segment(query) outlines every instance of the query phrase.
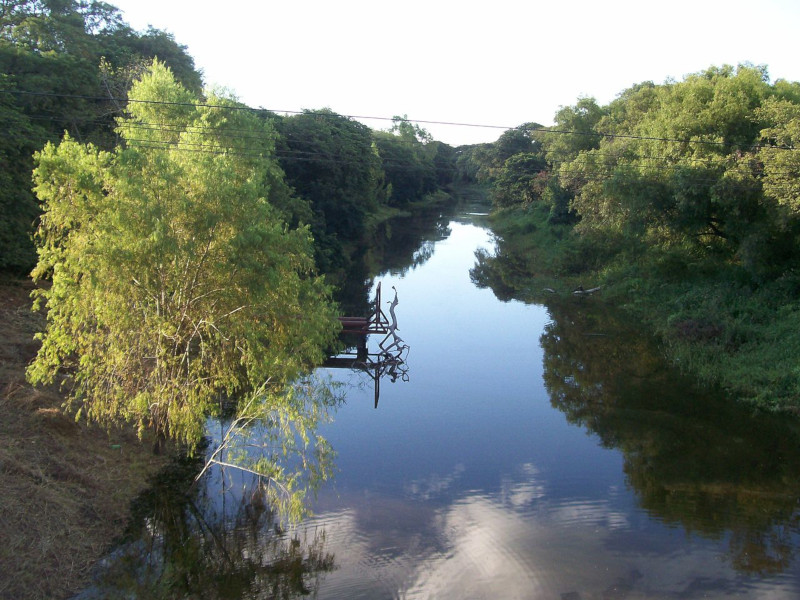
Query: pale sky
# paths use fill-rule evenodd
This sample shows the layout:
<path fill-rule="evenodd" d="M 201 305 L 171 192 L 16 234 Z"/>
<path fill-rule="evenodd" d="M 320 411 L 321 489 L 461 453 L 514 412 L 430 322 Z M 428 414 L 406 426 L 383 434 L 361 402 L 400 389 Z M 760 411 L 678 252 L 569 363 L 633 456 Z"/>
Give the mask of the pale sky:
<path fill-rule="evenodd" d="M 511 127 L 531 121 L 549 125 L 560 106 L 574 104 L 579 96 L 592 96 L 605 105 L 630 85 L 649 80 L 658 84 L 715 66 L 745 62 L 768 65 L 771 78 L 800 81 L 800 0 L 673 0 L 667 3 L 644 0 L 488 0 L 406 0 L 399 2 L 372 0 L 227 0 L 109 0 L 123 11 L 125 20 L 137 30 L 152 26 L 171 32 L 179 43 L 186 45 L 209 85 L 224 86 L 248 105 L 284 112 L 327 107 L 342 115 L 386 117 L 407 114 L 410 119 Z M 503 129 L 423 124 L 436 139 L 455 145 L 495 140 Z M 386 121 L 363 121 L 375 130 L 389 127 Z"/>

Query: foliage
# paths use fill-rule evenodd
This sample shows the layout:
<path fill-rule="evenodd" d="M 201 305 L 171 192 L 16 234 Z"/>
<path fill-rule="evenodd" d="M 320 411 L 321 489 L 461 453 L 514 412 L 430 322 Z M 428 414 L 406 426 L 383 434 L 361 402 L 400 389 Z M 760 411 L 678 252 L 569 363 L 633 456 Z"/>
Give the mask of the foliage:
<path fill-rule="evenodd" d="M 458 183 L 467 184 L 471 184 L 479 182 L 485 182 L 483 175 L 488 158 L 488 154 L 493 145 L 488 143 L 469 145 L 458 147 L 455 152 L 455 175 L 454 180 Z"/>
<path fill-rule="evenodd" d="M 793 102 L 785 99 L 772 98 L 764 102 L 756 113 L 767 126 L 760 132 L 764 142 L 758 152 L 758 159 L 763 165 L 764 173 L 763 182 L 765 195 L 788 213 L 784 219 L 786 221 L 800 217 L 800 155 L 797 148 L 800 143 L 800 99 Z"/>
<path fill-rule="evenodd" d="M 365 125 L 325 108 L 280 119 L 277 124 L 281 137 L 279 155 L 288 182 L 300 197 L 308 201 L 310 210 L 306 215 L 315 239 L 317 263 L 325 273 L 342 266 L 344 243 L 361 240 L 365 232 L 365 223 L 368 216 L 377 210 L 383 196 L 383 175 L 380 159 L 372 143 L 371 132 Z"/>
<path fill-rule="evenodd" d="M 35 262 L 35 254 L 30 239 L 39 211 L 31 191 L 32 155 L 48 142 L 58 140 L 66 129 L 74 139 L 93 142 L 108 150 L 116 143 L 111 115 L 122 106 L 114 98 L 124 98 L 132 79 L 109 78 L 109 73 L 140 72 L 153 57 L 158 55 L 178 72 L 180 80 L 197 93 L 202 86 L 201 78 L 184 46 L 178 45 L 170 35 L 153 29 L 139 35 L 122 22 L 118 9 L 103 2 L 79 2 L 75 0 L 22 0 L 14 2 L 4 2 L 0 14 L 0 163 L 0 211 L 4 216 L 0 229 L 0 270 L 28 271 Z M 101 61 L 108 67 L 101 72 Z"/>
<path fill-rule="evenodd" d="M 519 153 L 508 158 L 504 163 L 494 183 L 492 191 L 492 200 L 494 205 L 499 208 L 520 204 L 527 205 L 541 200 L 543 192 L 550 177 L 546 171 L 547 165 L 543 156 L 531 153 Z"/>
<path fill-rule="evenodd" d="M 259 493 L 263 502 L 277 512 L 278 518 L 296 522 L 308 513 L 308 494 L 316 493 L 322 483 L 332 477 L 334 468 L 334 452 L 331 446 L 318 432 L 319 427 L 330 420 L 343 399 L 336 383 L 309 377 L 277 390 L 266 384 L 248 396 L 247 400 L 239 404 L 234 418 L 225 425 L 225 432 L 221 440 L 215 440 L 216 447 L 195 479 L 197 481 L 214 466 L 223 468 L 232 467 L 257 476 Z"/>
<path fill-rule="evenodd" d="M 422 128 L 408 121 L 407 117 L 395 116 L 393 126 L 389 132 L 373 132 L 374 143 L 383 165 L 386 181 L 390 188 L 387 201 L 390 206 L 403 207 L 436 190 L 440 179 L 437 173 L 437 166 L 441 167 L 443 144 L 434 143 L 429 133 Z"/>
<path fill-rule="evenodd" d="M 193 487 L 192 481 L 201 465 L 199 460 L 184 459 L 164 470 L 154 481 L 152 487 L 133 501 L 131 525 L 126 530 L 124 539 L 107 568 L 99 574 L 92 589 L 99 598 L 126 597 L 159 599 L 186 598 L 299 598 L 315 594 L 324 574 L 336 568 L 335 557 L 328 549 L 325 532 L 296 526 L 286 531 L 285 525 L 262 499 L 258 484 L 251 487 L 251 478 L 244 478 L 243 485 L 231 484 L 231 471 L 220 469 L 208 485 Z"/>
<path fill-rule="evenodd" d="M 541 155 L 523 151 L 506 159 L 495 180 L 494 199 L 498 208 L 543 201 L 551 207 L 551 223 L 575 223 L 575 230 L 602 251 L 612 248 L 630 253 L 645 247 L 667 251 L 682 249 L 687 262 L 699 257 L 732 261 L 743 266 L 755 283 L 763 283 L 791 270 L 798 256 L 800 221 L 795 180 L 799 170 L 795 147 L 800 100 L 796 85 L 780 81 L 771 86 L 765 67 L 744 66 L 715 68 L 658 86 L 646 81 L 625 91 L 607 107 L 599 107 L 592 98 L 582 98 L 574 105 L 559 110 L 554 127 L 536 129 L 530 135 L 541 144 Z M 543 155 L 543 164 L 532 157 Z M 509 146 L 498 141 L 496 148 Z"/>
<path fill-rule="evenodd" d="M 546 164 L 543 168 L 524 152 L 507 159 L 495 185 L 496 226 L 499 234 L 497 253 L 480 257 L 474 275 L 504 296 L 531 292 L 531 273 L 544 286 L 603 285 L 603 295 L 621 304 L 660 335 L 672 359 L 705 382 L 721 385 L 731 396 L 767 410 L 797 411 L 800 374 L 796 368 L 800 353 L 793 330 L 797 321 L 797 265 L 800 258 L 800 216 L 797 180 L 800 169 L 796 145 L 800 135 L 800 84 L 781 81 L 770 84 L 765 66 L 717 67 L 657 86 L 647 81 L 624 91 L 605 108 L 585 100 L 558 113 L 556 126 L 533 133 L 544 149 Z M 550 218 L 544 220 L 544 209 L 551 205 Z M 535 178 L 548 178 L 545 186 Z"/>
<path fill-rule="evenodd" d="M 36 237 L 39 260 L 33 277 L 53 281 L 37 291 L 38 301 L 48 308 L 48 324 L 39 353 L 28 372 L 31 382 L 46 383 L 61 377 L 70 386 L 72 403 L 91 419 L 106 423 L 128 420 L 194 446 L 202 435 L 205 416 L 217 406 L 220 397 L 239 398 L 270 379 L 278 387 L 295 378 L 306 366 L 323 359 L 323 348 L 332 341 L 338 327 L 326 285 L 314 275 L 311 238 L 306 228 L 288 229 L 268 200 L 284 185 L 274 153 L 274 129 L 229 98 L 211 95 L 208 105 L 196 104 L 196 98 L 176 81 L 166 67 L 157 62 L 130 91 L 129 116 L 118 119 L 118 134 L 126 144 L 109 153 L 67 137 L 57 146 L 49 144 L 36 156 L 35 190 L 45 209 Z"/>

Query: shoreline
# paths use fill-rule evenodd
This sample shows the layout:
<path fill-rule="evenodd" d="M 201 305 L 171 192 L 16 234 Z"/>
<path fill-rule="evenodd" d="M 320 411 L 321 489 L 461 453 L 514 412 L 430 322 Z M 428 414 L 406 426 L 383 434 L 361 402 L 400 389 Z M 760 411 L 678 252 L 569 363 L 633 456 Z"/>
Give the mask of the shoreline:
<path fill-rule="evenodd" d="M 0 282 L 0 321 L 3 335 L 0 341 L 0 408 L 4 417 L 0 423 L 0 468 L 5 483 L 0 488 L 0 503 L 4 507 L 0 525 L 0 537 L 4 542 L 0 551 L 0 596 L 22 600 L 30 598 L 69 598 L 91 583 L 91 569 L 110 549 L 122 533 L 129 519 L 131 501 L 148 486 L 151 477 L 167 464 L 169 455 L 155 455 L 152 444 L 138 438 L 132 428 L 108 431 L 76 420 L 63 412 L 65 395 L 54 388 L 34 388 L 25 381 L 25 369 L 40 345 L 32 336 L 44 326 L 44 317 L 31 311 L 30 293 L 34 286 L 30 281 L 2 278 Z"/>

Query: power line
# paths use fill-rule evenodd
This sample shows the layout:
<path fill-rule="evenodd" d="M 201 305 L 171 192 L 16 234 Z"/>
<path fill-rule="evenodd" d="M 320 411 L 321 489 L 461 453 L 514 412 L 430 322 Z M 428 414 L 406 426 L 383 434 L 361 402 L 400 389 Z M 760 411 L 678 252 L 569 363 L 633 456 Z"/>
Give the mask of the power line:
<path fill-rule="evenodd" d="M 624 139 L 719 146 L 726 146 L 727 142 L 719 141 L 626 134 L 617 134 L 601 132 L 591 132 L 527 126 L 526 125 L 512 126 L 403 118 L 397 117 L 351 115 L 310 111 L 284 110 L 251 107 L 233 104 L 211 104 L 199 102 L 180 102 L 119 98 L 108 96 L 96 96 L 15 90 L 0 90 L 0 93 L 46 97 L 79 99 L 97 101 L 114 101 L 155 105 L 178 106 L 227 110 L 247 111 L 256 113 L 289 114 L 295 115 L 312 114 L 320 116 L 343 117 L 350 119 L 356 119 L 414 123 L 428 125 L 438 125 L 505 130 L 516 130 L 535 133 L 574 135 L 612 139 Z M 786 150 L 800 150 L 800 148 L 784 146 L 754 145 L 754 149 L 765 147 Z"/>
<path fill-rule="evenodd" d="M 581 154 L 572 159 L 548 159 L 549 166 L 541 169 L 527 171 L 527 173 L 552 172 L 558 170 L 561 165 L 567 164 L 582 169 L 582 174 L 608 176 L 625 170 L 639 170 L 643 176 L 653 170 L 662 171 L 674 171 L 681 168 L 708 167 L 721 169 L 726 166 L 720 159 L 679 157 L 677 162 L 675 157 L 652 155 L 638 155 L 628 159 L 613 153 L 605 153 L 595 150 L 592 155 Z M 148 148 L 166 150 L 173 149 L 183 152 L 195 152 L 259 158 L 273 156 L 280 161 L 299 162 L 309 162 L 363 166 L 363 161 L 359 158 L 337 158 L 329 153 L 317 150 L 304 150 L 275 147 L 263 152 L 249 151 L 245 145 L 238 148 L 234 145 L 226 147 L 212 142 L 192 142 L 184 140 L 177 142 L 166 140 L 135 138 L 124 138 L 131 147 Z M 404 161 L 378 155 L 377 158 L 384 167 L 405 168 L 410 171 L 419 169 L 423 166 L 413 161 Z M 141 129 L 147 131 L 164 131 L 179 134 L 183 129 L 171 127 L 162 128 L 152 124 L 132 123 L 127 125 L 132 129 Z M 589 158 L 597 156 L 623 161 L 612 164 L 593 163 Z M 232 140 L 250 139 L 262 141 L 274 141 L 273 136 L 241 136 Z M 442 167 L 430 165 L 433 171 L 442 173 L 457 171 L 457 167 Z M 794 175 L 793 171 L 780 171 L 771 173 L 775 175 Z M 650 161 L 633 164 L 627 160 L 641 161 L 644 159 Z M 592 170 L 584 169 L 588 166 L 593 166 Z"/>

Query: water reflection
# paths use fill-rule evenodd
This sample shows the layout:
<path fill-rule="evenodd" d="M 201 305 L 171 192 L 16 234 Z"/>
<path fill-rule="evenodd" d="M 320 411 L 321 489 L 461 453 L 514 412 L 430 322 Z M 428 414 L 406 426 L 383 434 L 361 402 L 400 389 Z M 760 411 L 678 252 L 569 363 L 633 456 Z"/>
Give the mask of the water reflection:
<path fill-rule="evenodd" d="M 449 225 L 451 216 L 456 211 L 456 204 L 426 210 L 414 216 L 399 217 L 383 223 L 379 226 L 368 243 L 354 259 L 350 269 L 345 273 L 340 273 L 335 279 L 337 290 L 335 298 L 346 315 L 368 314 L 370 308 L 370 297 L 373 287 L 373 278 L 380 272 L 401 275 L 426 263 L 432 255 L 435 243 L 448 237 L 450 233 Z"/>
<path fill-rule="evenodd" d="M 180 460 L 163 472 L 134 504 L 131 522 L 116 551 L 97 566 L 93 585 L 75 598 L 82 600 L 125 597 L 148 598 L 294 598 L 316 595 L 323 578 L 337 570 L 340 561 L 330 549 L 325 524 L 313 521 L 293 525 L 287 524 L 288 513 L 303 514 L 320 485 L 330 479 L 334 470 L 334 451 L 318 433 L 318 426 L 336 411 L 343 398 L 333 386 L 300 386 L 269 414 L 241 423 L 226 418 L 209 424 L 209 445 L 204 458 Z M 430 214 L 386 223 L 340 288 L 344 314 L 366 314 L 370 309 L 374 275 L 383 269 L 401 273 L 424 264 L 432 256 L 434 242 L 449 236 L 449 218 L 439 209 Z M 357 340 L 350 349 L 355 351 L 347 366 L 368 372 L 375 382 L 375 401 L 377 406 L 380 379 L 408 380 L 408 346 L 396 337 L 387 336 L 378 352 L 369 352 L 365 341 Z M 249 469 L 268 474 L 267 478 L 251 475 Z"/>
<path fill-rule="evenodd" d="M 789 566 L 797 553 L 796 537 L 800 523 L 798 504 L 800 497 L 800 438 L 797 428 L 778 417 L 752 415 L 751 411 L 711 391 L 698 391 L 674 371 L 661 365 L 656 348 L 613 311 L 596 306 L 550 304 L 552 320 L 541 339 L 545 354 L 545 380 L 553 406 L 565 413 L 568 420 L 597 434 L 606 446 L 621 449 L 625 459 L 625 472 L 643 507 L 664 522 L 681 525 L 688 531 L 720 540 L 728 534 L 731 564 L 743 572 L 763 574 L 779 572 Z"/>
<path fill-rule="evenodd" d="M 367 352 L 365 345 L 357 347 L 348 347 L 334 357 L 328 358 L 322 366 L 329 369 L 346 369 L 366 373 L 373 383 L 374 395 L 374 408 L 378 408 L 381 388 L 381 380 L 386 379 L 392 383 L 409 380 L 409 368 L 406 362 L 409 348 L 406 344 L 388 351 L 384 350 L 377 352 Z"/>
<path fill-rule="evenodd" d="M 572 600 L 595 598 L 796 598 L 798 590 L 798 437 L 796 429 L 777 419 L 758 418 L 710 393 L 699 392 L 661 364 L 658 348 L 596 299 L 551 298 L 547 313 L 542 306 L 497 302 L 488 290 L 478 290 L 466 276 L 475 247 L 487 244 L 487 233 L 464 223 L 451 223 L 449 240 L 438 245 L 428 263 L 392 282 L 402 291 L 401 331 L 415 345 L 413 378 L 403 386 L 386 386 L 382 411 L 371 410 L 369 389 L 355 389 L 322 433 L 336 449 L 337 477 L 321 487 L 312 515 L 296 528 L 288 528 L 254 496 L 255 482 L 227 469 L 213 470 L 206 488 L 190 493 L 191 506 L 178 493 L 178 510 L 165 510 L 149 500 L 136 535 L 145 540 L 130 564 L 151 560 L 153 577 L 179 591 L 166 597 L 296 597 L 307 593 L 325 598 L 550 598 Z M 508 298 L 522 298 L 527 283 L 520 273 L 497 273 L 488 259 L 484 273 L 505 283 Z M 136 566 L 121 581 L 142 583 L 142 570 Z M 176 558 L 164 558 L 166 546 L 178 553 Z"/>
<path fill-rule="evenodd" d="M 325 531 L 312 529 L 296 529 L 289 533 L 283 530 L 280 519 L 263 503 L 256 479 L 252 479 L 250 489 L 245 485 L 226 490 L 223 482 L 228 476 L 219 469 L 209 475 L 209 485 L 195 489 L 190 485 L 203 464 L 202 459 L 186 459 L 171 466 L 154 481 L 152 487 L 135 501 L 132 508 L 133 518 L 124 538 L 125 542 L 99 565 L 94 585 L 75 598 L 82 600 L 105 598 L 205 598 L 213 599 L 300 598 L 316 592 L 324 575 L 336 569 L 335 555 L 328 551 Z"/>
<path fill-rule="evenodd" d="M 727 544 L 730 564 L 739 572 L 754 575 L 781 573 L 795 563 L 800 545 L 800 435 L 797 424 L 775 416 L 754 414 L 749 408 L 730 401 L 714 390 L 700 390 L 675 370 L 667 367 L 658 346 L 623 315 L 593 299 L 588 301 L 537 294 L 539 301 L 545 300 L 551 319 L 540 339 L 544 354 L 544 379 L 552 406 L 565 414 L 568 421 L 596 435 L 604 446 L 622 451 L 627 482 L 648 514 L 668 525 Z M 479 253 L 471 276 L 477 284 L 491 288 L 501 300 L 529 298 L 532 279 L 523 257 L 516 257 L 500 244 L 499 254 Z"/>
<path fill-rule="evenodd" d="M 376 286 L 374 303 L 371 314 L 365 317 L 339 317 L 343 327 L 342 337 L 356 340 L 355 345 L 350 345 L 336 355 L 328 358 L 322 366 L 329 369 L 348 369 L 367 373 L 374 383 L 374 407 L 378 408 L 380 393 L 380 383 L 384 377 L 394 383 L 398 380 L 409 381 L 408 366 L 406 362 L 410 347 L 397 333 L 398 325 L 396 307 L 399 303 L 397 289 L 393 286 L 394 298 L 388 302 L 391 319 L 386 316 L 382 306 L 381 283 Z M 377 342 L 378 351 L 372 353 L 368 349 L 368 337 L 372 334 L 384 337 Z"/>

